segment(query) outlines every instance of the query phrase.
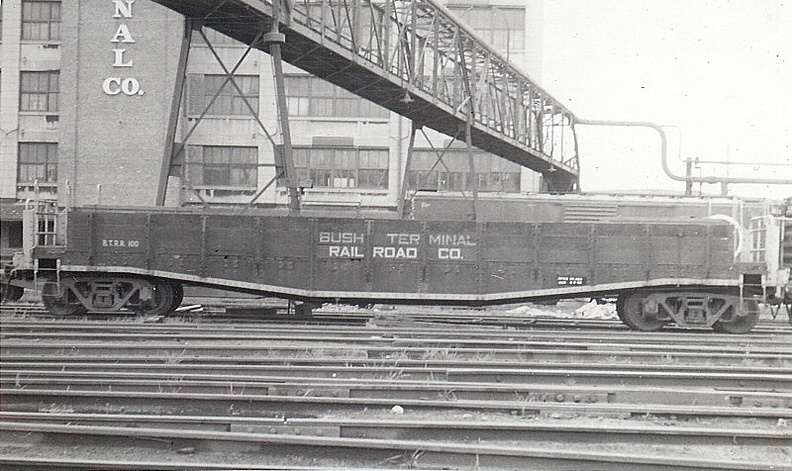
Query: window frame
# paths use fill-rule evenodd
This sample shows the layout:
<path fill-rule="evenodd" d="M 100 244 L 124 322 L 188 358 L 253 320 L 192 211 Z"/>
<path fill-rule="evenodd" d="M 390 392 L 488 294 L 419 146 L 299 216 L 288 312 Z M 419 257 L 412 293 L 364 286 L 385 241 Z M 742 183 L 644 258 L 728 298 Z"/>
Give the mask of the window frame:
<path fill-rule="evenodd" d="M 204 108 L 208 105 L 221 85 L 225 83 L 220 94 L 206 111 L 206 116 L 229 116 L 254 117 L 250 110 L 245 103 L 245 99 L 249 102 L 255 114 L 259 114 L 260 98 L 260 76 L 255 74 L 239 74 L 232 77 L 242 91 L 241 95 L 230 80 L 226 83 L 227 76 L 223 74 L 203 74 L 203 102 Z"/>
<path fill-rule="evenodd" d="M 390 111 L 318 77 L 301 74 L 286 74 L 285 79 L 287 106 L 291 117 L 307 117 L 357 119 L 388 119 Z"/>
<path fill-rule="evenodd" d="M 53 142 L 18 142 L 17 171 L 17 183 L 29 185 L 35 183 L 37 178 L 39 178 L 39 184 L 44 186 L 57 184 L 58 178 L 58 144 Z M 44 171 L 33 171 L 34 177 L 29 179 L 30 171 L 30 169 L 39 168 Z M 34 154 L 30 154 L 29 150 L 38 149 Z M 43 172 L 44 179 L 38 177 Z M 23 173 L 27 176 L 23 179 Z M 23 172 L 23 168 L 28 170 Z"/>
<path fill-rule="evenodd" d="M 60 74 L 60 70 L 47 70 L 45 71 L 20 71 L 19 108 L 19 112 L 25 112 L 55 114 L 59 112 Z M 34 85 L 32 79 L 34 77 L 46 77 L 46 82 L 40 79 L 36 80 Z"/>
<path fill-rule="evenodd" d="M 327 188 L 357 190 L 389 190 L 389 168 L 390 150 L 386 147 L 294 146 L 293 150 L 295 169 L 300 180 L 311 179 L 314 188 Z"/>
<path fill-rule="evenodd" d="M 436 164 L 437 154 L 433 149 L 415 149 L 411 166 L 407 173 L 408 188 L 415 190 L 422 189 L 444 191 L 472 191 L 472 184 L 475 179 L 478 183 L 476 190 L 482 192 L 505 193 L 519 193 L 521 189 L 521 166 L 496 155 L 479 150 L 473 150 L 474 168 L 474 174 L 470 172 L 467 148 L 451 148 L 446 150 L 441 161 Z"/>
<path fill-rule="evenodd" d="M 258 188 L 259 147 L 253 146 L 203 145 L 197 147 L 196 152 L 188 152 L 187 170 L 187 176 L 193 186 L 203 188 L 232 189 L 249 190 Z M 196 181 L 198 176 L 200 176 L 200 182 Z M 243 161 L 246 157 L 247 162 Z"/>
<path fill-rule="evenodd" d="M 62 20 L 62 4 L 61 0 L 21 0 L 21 6 L 22 10 L 21 15 L 21 28 L 20 39 L 23 41 L 61 41 L 61 35 L 60 27 Z M 40 11 L 36 12 L 34 6 L 40 8 Z M 47 11 L 41 6 L 47 4 L 46 10 Z M 33 28 L 36 24 L 39 28 Z"/>

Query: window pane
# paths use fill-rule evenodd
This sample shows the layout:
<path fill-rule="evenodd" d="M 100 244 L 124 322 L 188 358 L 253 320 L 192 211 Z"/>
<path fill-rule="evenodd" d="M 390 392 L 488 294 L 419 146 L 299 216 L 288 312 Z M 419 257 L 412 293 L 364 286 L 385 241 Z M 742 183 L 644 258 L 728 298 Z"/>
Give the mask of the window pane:
<path fill-rule="evenodd" d="M 388 149 L 373 149 L 314 147 L 294 148 L 295 166 L 299 169 L 305 168 L 307 174 L 313 182 L 314 187 L 321 187 L 383 189 L 388 189 Z"/>
<path fill-rule="evenodd" d="M 209 185 L 230 186 L 230 170 L 228 166 L 221 166 L 205 164 L 204 166 L 203 175 L 204 184 Z"/>
<path fill-rule="evenodd" d="M 297 76 L 286 76 L 286 90 L 290 115 L 298 116 L 339 117 L 354 118 L 358 117 L 365 118 L 375 117 L 380 118 L 388 118 L 387 110 L 317 77 Z"/>
<path fill-rule="evenodd" d="M 255 187 L 257 178 L 255 167 L 232 167 L 230 169 L 230 184 L 233 186 L 250 186 Z"/>
<path fill-rule="evenodd" d="M 20 143 L 18 148 L 19 152 L 18 163 L 18 182 L 33 183 L 37 179 L 42 183 L 52 183 L 57 182 L 57 143 Z"/>
<path fill-rule="evenodd" d="M 59 71 L 38 71 L 34 72 L 20 72 L 20 111 L 58 111 L 59 81 Z"/>
<path fill-rule="evenodd" d="M 408 180 L 411 188 L 442 189 L 460 191 L 468 191 L 473 189 L 473 181 L 478 182 L 478 191 L 515 192 L 520 192 L 520 166 L 497 156 L 478 150 L 473 150 L 474 173 L 471 174 L 469 157 L 466 149 L 448 149 L 443 156 L 442 161 L 438 162 L 436 153 L 430 150 L 416 150 L 412 162 Z M 433 169 L 431 173 L 427 173 L 429 169 Z"/>
<path fill-rule="evenodd" d="M 191 178 L 191 180 L 201 180 L 203 185 L 226 186 L 236 186 L 257 187 L 257 173 L 258 151 L 256 147 L 212 146 L 203 146 L 202 171 L 199 178 Z M 189 170 L 194 173 L 194 169 Z"/>
<path fill-rule="evenodd" d="M 50 1 L 45 1 L 23 0 L 22 5 L 22 40 L 60 40 L 61 2 L 56 0 Z"/>
<path fill-rule="evenodd" d="M 246 98 L 254 111 L 258 111 L 259 80 L 258 76 L 234 76 L 233 83 L 223 75 L 205 75 L 205 103 L 210 103 L 213 98 L 215 100 L 209 108 L 208 115 L 251 115 L 251 111 L 245 103 Z M 219 95 L 215 98 L 219 89 Z"/>

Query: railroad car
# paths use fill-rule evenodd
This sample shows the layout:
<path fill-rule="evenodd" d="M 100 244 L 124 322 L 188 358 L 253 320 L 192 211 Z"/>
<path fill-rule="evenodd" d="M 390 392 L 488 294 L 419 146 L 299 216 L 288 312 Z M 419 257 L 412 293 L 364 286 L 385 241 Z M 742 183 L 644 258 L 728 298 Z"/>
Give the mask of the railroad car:
<path fill-rule="evenodd" d="M 647 221 L 553 222 L 526 222 L 395 219 L 382 217 L 322 217 L 274 215 L 261 212 L 241 214 L 232 210 L 92 207 L 58 209 L 51 203 L 32 203 L 23 216 L 24 234 L 23 249 L 3 272 L 3 290 L 7 298 L 18 298 L 24 288 L 39 289 L 44 304 L 53 314 L 66 315 L 82 312 L 137 312 L 155 316 L 172 312 L 182 300 L 184 286 L 192 285 L 280 297 L 300 302 L 436 304 L 475 306 L 580 297 L 616 297 L 618 317 L 635 330 L 653 331 L 668 324 L 736 333 L 748 333 L 758 320 L 758 303 L 789 304 L 789 219 L 770 215 L 754 218 L 748 231 L 728 217 Z"/>

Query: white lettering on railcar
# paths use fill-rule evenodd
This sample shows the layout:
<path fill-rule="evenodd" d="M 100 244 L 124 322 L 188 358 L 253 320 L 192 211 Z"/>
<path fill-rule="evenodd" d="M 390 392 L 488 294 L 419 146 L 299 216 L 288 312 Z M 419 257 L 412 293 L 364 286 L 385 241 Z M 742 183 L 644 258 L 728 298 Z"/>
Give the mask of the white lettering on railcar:
<path fill-rule="evenodd" d="M 328 246 L 328 256 L 332 258 L 350 258 L 357 259 L 362 258 L 365 256 L 361 251 L 360 247 L 356 246 Z"/>
<path fill-rule="evenodd" d="M 569 276 L 557 275 L 557 286 L 578 286 L 585 285 L 586 281 L 585 277 L 573 276 Z"/>
<path fill-rule="evenodd" d="M 460 260 L 464 259 L 461 248 L 456 248 L 442 247 L 438 249 L 438 259 L 447 260 Z"/>
<path fill-rule="evenodd" d="M 418 259 L 418 249 L 414 247 L 396 247 L 376 246 L 372 248 L 372 257 L 375 258 L 400 259 Z"/>
<path fill-rule="evenodd" d="M 458 246 L 475 246 L 478 244 L 473 240 L 471 240 L 471 236 L 466 234 L 433 234 L 429 235 L 429 245 Z"/>
<path fill-rule="evenodd" d="M 347 232 L 319 232 L 319 244 L 363 244 L 365 240 L 365 237 L 363 233 Z"/>
<path fill-rule="evenodd" d="M 140 246 L 140 241 L 135 239 L 102 239 L 102 247 L 116 247 L 131 248 L 135 248 Z"/>
<path fill-rule="evenodd" d="M 389 240 L 390 244 L 397 245 L 420 245 L 421 236 L 420 234 L 408 233 L 388 233 L 384 236 Z"/>

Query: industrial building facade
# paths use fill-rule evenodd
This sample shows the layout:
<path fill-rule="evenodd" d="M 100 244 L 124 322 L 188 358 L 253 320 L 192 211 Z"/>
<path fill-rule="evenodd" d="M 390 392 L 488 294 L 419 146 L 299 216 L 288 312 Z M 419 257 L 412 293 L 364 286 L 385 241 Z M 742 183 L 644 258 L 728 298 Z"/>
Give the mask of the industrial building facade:
<path fill-rule="evenodd" d="M 0 186 L 3 255 L 20 243 L 19 202 L 34 198 L 58 198 L 60 205 L 154 205 L 174 91 L 184 18 L 147 0 L 3 0 L 0 9 Z M 304 205 L 355 205 L 363 208 L 396 209 L 403 182 L 409 190 L 424 189 L 453 192 L 472 190 L 509 194 L 538 191 L 538 174 L 493 155 L 477 151 L 472 172 L 464 142 L 450 143 L 451 138 L 429 132 L 419 134 L 404 183 L 403 179 L 411 124 L 408 120 L 286 64 L 286 90 L 295 163 L 300 180 L 310 183 L 303 196 Z M 176 141 L 183 145 L 177 175 L 169 179 L 166 205 L 254 203 L 265 206 L 287 205 L 286 190 L 273 182 L 280 141 L 270 57 L 208 29 L 193 35 Z M 512 62 L 536 79 L 541 73 L 541 1 L 507 0 L 497 3 L 470 0 L 445 5 Z M 229 86 L 224 69 L 235 69 L 233 86 Z M 436 151 L 451 144 L 440 163 Z"/>

